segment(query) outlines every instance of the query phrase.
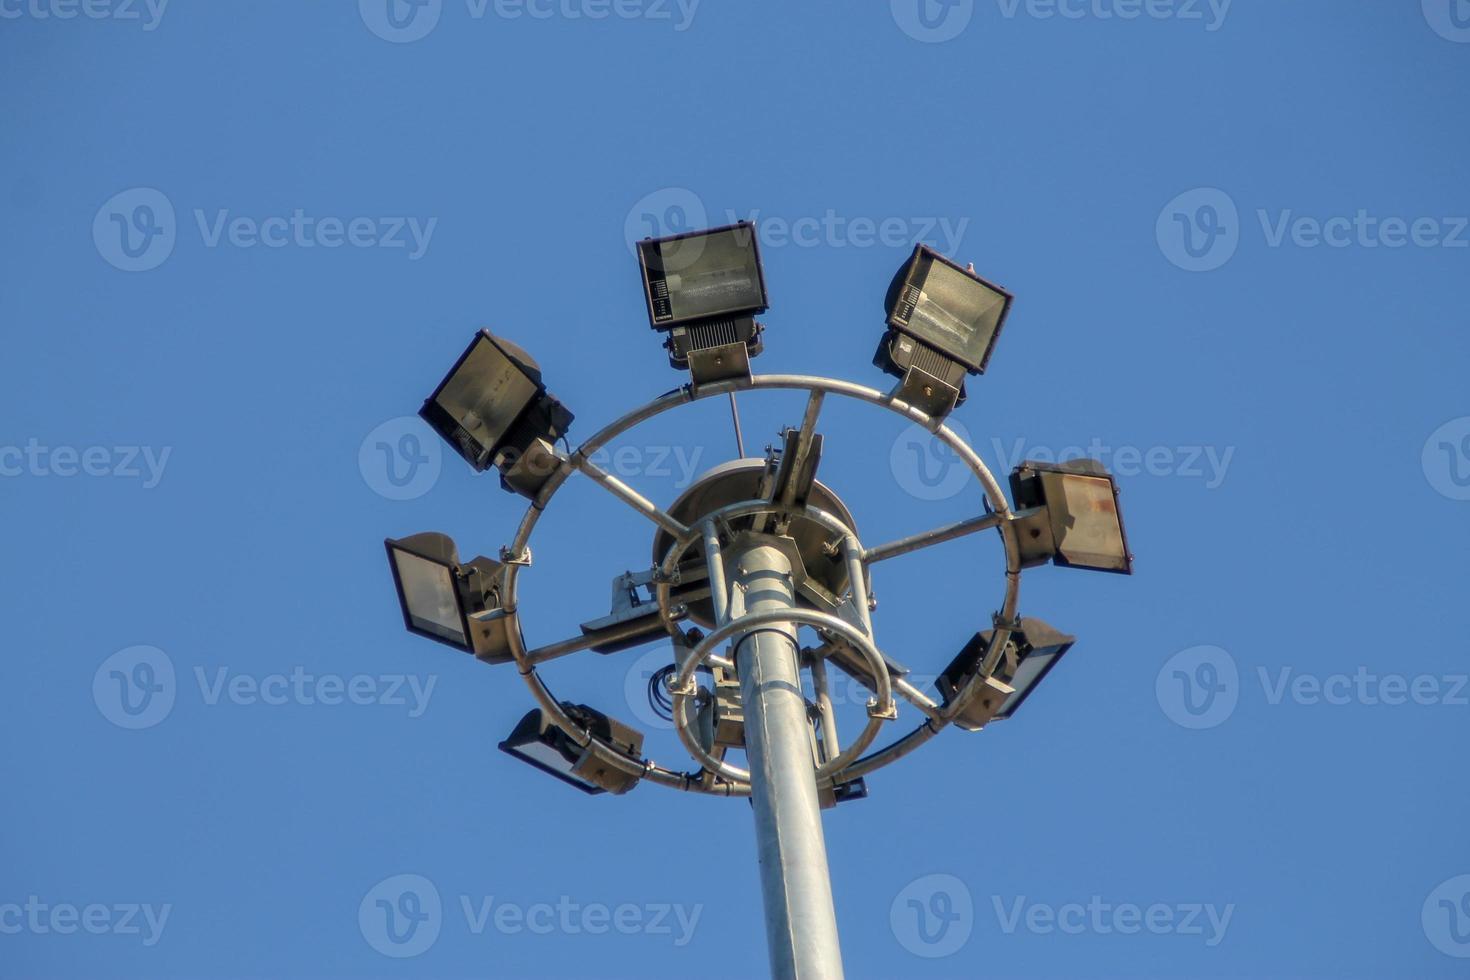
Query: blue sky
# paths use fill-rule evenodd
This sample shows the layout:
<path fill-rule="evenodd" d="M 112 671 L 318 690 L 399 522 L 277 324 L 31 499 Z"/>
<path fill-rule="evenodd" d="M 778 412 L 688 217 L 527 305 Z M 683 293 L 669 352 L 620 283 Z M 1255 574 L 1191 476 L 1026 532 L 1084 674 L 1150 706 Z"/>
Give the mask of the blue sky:
<path fill-rule="evenodd" d="M 1093 453 L 1117 471 L 1137 570 L 1132 579 L 1044 567 L 1025 574 L 1020 607 L 1081 639 L 1020 714 L 977 735 L 949 730 L 824 819 L 849 977 L 1462 976 L 1470 947 L 1464 572 L 1470 493 L 1466 82 L 1470 80 L 1470 3 L 896 0 L 891 4 L 557 0 L 195 3 L 1 0 L 0 312 L 7 379 L 0 391 L 0 585 L 9 624 L 0 671 L 0 975 L 35 977 L 748 977 L 766 969 L 749 807 L 642 786 L 628 796 L 587 798 L 494 750 L 531 702 L 511 667 L 489 668 L 403 631 L 380 541 L 431 528 L 454 534 L 466 559 L 509 542 L 523 503 L 462 464 L 410 418 L 479 326 L 530 348 L 577 417 L 571 441 L 679 382 L 647 326 L 630 239 L 748 217 L 759 222 L 772 304 L 759 372 L 806 372 L 888 386 L 871 364 L 887 281 L 918 239 L 947 250 L 1018 296 L 990 366 L 953 420 L 1002 478 L 1019 459 Z M 981 495 L 944 454 L 877 409 L 830 404 L 822 478 L 846 499 L 868 544 L 976 514 Z M 549 643 L 605 612 L 610 578 L 648 563 L 652 525 L 578 478 L 542 522 L 522 593 L 528 642 Z M 1001 602 L 1001 547 L 988 534 L 878 566 L 876 628 L 884 649 L 922 675 L 940 669 Z M 733 451 L 724 405 L 706 402 L 633 431 L 605 465 L 661 502 Z M 637 693 L 666 648 L 550 664 L 552 689 L 645 728 L 653 757 L 683 769 L 689 762 Z M 799 395 L 743 398 L 746 439 L 757 450 L 800 417 Z"/>

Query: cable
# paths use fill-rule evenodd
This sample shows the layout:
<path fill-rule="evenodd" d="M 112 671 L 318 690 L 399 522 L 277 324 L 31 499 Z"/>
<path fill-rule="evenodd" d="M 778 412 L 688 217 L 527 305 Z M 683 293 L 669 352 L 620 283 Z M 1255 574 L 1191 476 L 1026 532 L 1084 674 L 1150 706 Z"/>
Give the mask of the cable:
<path fill-rule="evenodd" d="M 661 668 L 650 675 L 648 683 L 648 696 L 650 707 L 658 716 L 667 721 L 673 722 L 673 704 L 666 685 L 666 680 L 677 671 L 677 666 L 672 663 Z"/>

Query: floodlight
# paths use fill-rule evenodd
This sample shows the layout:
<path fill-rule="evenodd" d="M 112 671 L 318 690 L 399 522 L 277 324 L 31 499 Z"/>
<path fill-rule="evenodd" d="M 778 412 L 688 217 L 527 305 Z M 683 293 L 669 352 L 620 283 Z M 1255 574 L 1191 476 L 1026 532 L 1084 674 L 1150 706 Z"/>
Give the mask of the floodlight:
<path fill-rule="evenodd" d="M 1041 508 L 1041 512 L 1020 520 L 1021 566 L 1025 568 L 1051 561 L 1058 565 L 1131 575 L 1131 559 L 1121 518 L 1116 481 L 1098 460 L 1080 459 L 1062 463 L 1022 462 L 1010 476 L 1013 499 L 1018 510 Z"/>
<path fill-rule="evenodd" d="M 519 347 L 482 329 L 419 412 L 421 417 L 478 472 L 494 466 L 500 471 L 503 488 L 534 498 L 547 478 L 560 466 L 552 446 L 567 430 L 574 416 L 546 390 L 538 363 Z"/>
<path fill-rule="evenodd" d="M 622 794 L 633 788 L 640 778 L 611 766 L 589 747 L 580 746 L 558 727 L 542 709 L 538 708 L 525 715 L 507 739 L 498 744 L 501 750 L 591 795 L 607 792 Z M 644 734 L 587 706 L 563 703 L 561 708 L 599 740 L 633 760 L 641 759 Z"/>
<path fill-rule="evenodd" d="M 991 720 L 1009 719 L 1046 675 L 1075 642 L 1075 637 L 1060 632 L 1037 618 L 1021 618 L 1018 630 L 1014 630 L 993 674 L 982 680 L 982 688 L 971 698 L 955 722 L 964 728 L 973 731 L 978 730 Z M 994 630 L 977 633 L 941 674 L 936 683 L 947 705 L 955 698 L 967 678 L 978 669 L 990 645 Z"/>
<path fill-rule="evenodd" d="M 480 556 L 465 564 L 460 564 L 454 543 L 446 534 L 428 532 L 397 540 L 384 540 L 406 628 L 411 632 L 474 654 L 489 664 L 512 661 L 507 635 L 507 620 L 500 602 L 500 563 Z"/>
<path fill-rule="evenodd" d="M 768 303 L 755 226 L 747 221 L 735 225 L 639 242 L 638 251 L 650 323 L 653 329 L 669 334 L 665 344 L 673 367 L 695 369 L 697 382 L 749 373 L 749 359 L 761 353 L 760 328 L 753 317 L 766 311 Z"/>
<path fill-rule="evenodd" d="M 944 416 L 965 398 L 963 375 L 983 374 L 1012 301 L 1011 294 L 921 243 L 890 284 L 885 305 L 889 330 L 880 343 L 873 363 L 903 381 L 898 396 L 934 415 Z"/>

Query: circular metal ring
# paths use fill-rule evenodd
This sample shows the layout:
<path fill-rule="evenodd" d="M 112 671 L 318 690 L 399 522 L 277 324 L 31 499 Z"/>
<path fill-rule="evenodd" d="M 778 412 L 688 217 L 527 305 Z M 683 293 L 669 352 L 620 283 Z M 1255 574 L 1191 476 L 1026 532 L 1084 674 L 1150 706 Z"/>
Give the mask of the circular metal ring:
<path fill-rule="evenodd" d="M 1014 526 L 1006 519 L 1011 516 L 1010 504 L 997 481 L 974 449 L 938 419 L 900 400 L 863 385 L 823 377 L 799 375 L 761 375 L 675 389 L 611 422 L 581 445 L 576 452 L 589 455 L 637 425 L 680 406 L 711 397 L 747 390 L 802 390 L 852 398 L 891 411 L 925 428 L 954 452 L 977 479 L 992 510 L 1003 519 L 999 526 L 1006 557 L 1006 589 L 999 616 L 1002 623 L 1015 621 L 1021 572 L 1019 541 Z M 677 789 L 732 795 L 749 795 L 749 784 L 708 788 L 689 775 L 665 769 L 648 760 L 633 761 L 607 747 L 565 713 L 528 660 L 517 604 L 518 577 L 523 564 L 513 560 L 504 565 L 502 591 L 510 650 L 532 695 L 553 722 L 580 745 L 591 745 L 617 769 Z M 848 767 L 852 778 L 874 771 L 908 754 L 948 724 L 948 717 L 926 720 L 908 734 Z M 575 469 L 565 460 L 529 506 L 510 545 L 503 551 L 515 560 L 527 556 L 530 537 L 551 499 Z M 991 651 L 1009 640 L 1010 630 L 996 626 Z M 667 589 L 659 585 L 660 607 L 667 619 Z"/>
<path fill-rule="evenodd" d="M 877 689 L 876 704 L 870 707 L 868 722 L 860 736 L 836 757 L 816 769 L 817 782 L 826 782 L 846 768 L 874 741 L 883 722 L 895 716 L 896 708 L 886 664 L 870 638 L 858 628 L 836 616 L 816 610 L 797 607 L 749 614 L 729 620 L 710 633 L 692 650 L 669 686 L 673 698 L 677 732 L 686 748 L 706 769 L 734 782 L 750 782 L 750 772 L 716 759 L 706 751 L 690 728 L 687 710 L 695 671 L 719 646 L 736 634 L 776 625 L 810 625 L 840 634 L 863 655 L 873 673 Z"/>

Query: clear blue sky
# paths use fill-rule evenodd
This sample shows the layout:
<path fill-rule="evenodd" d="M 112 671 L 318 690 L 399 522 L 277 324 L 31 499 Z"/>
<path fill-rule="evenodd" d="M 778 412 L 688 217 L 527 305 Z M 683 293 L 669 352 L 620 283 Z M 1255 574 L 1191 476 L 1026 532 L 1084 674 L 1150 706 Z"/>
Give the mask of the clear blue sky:
<path fill-rule="evenodd" d="M 659 0 L 325 4 L 0 0 L 0 308 L 6 381 L 0 389 L 0 588 L 7 620 L 0 694 L 0 975 L 34 977 L 749 977 L 766 969 L 749 807 L 642 786 L 626 797 L 585 798 L 494 750 L 531 702 L 512 667 L 493 669 L 403 632 L 380 540 L 432 528 L 454 534 L 466 559 L 510 541 L 521 504 L 405 423 L 480 325 L 522 342 L 578 417 L 572 439 L 678 383 L 646 323 L 628 236 L 757 215 L 772 302 L 761 372 L 821 372 L 887 387 L 870 362 L 889 276 L 922 237 L 1018 295 L 987 374 L 955 417 L 1001 478 L 1018 457 L 1092 448 L 1119 472 L 1137 574 L 1132 579 L 1047 568 L 1026 573 L 1021 609 L 1081 638 L 1024 711 L 978 735 L 949 731 L 824 819 L 849 977 L 1462 976 L 1470 950 L 1465 579 L 1470 473 L 1467 322 L 1470 11 L 1465 3 L 1205 2 L 699 3 Z M 886 414 L 832 405 L 822 477 L 847 499 L 869 544 L 977 512 L 980 494 Z M 578 479 L 547 515 L 523 589 L 528 640 L 549 643 L 605 611 L 611 576 L 647 564 L 652 526 Z M 879 639 L 916 673 L 937 671 L 1001 601 L 1000 544 L 989 534 L 877 569 Z M 732 450 L 723 406 L 711 403 L 630 434 L 620 472 L 658 500 Z M 554 663 L 545 673 L 556 692 L 641 725 L 638 652 Z M 759 447 L 799 419 L 800 397 L 745 398 L 747 439 Z M 672 734 L 644 724 L 656 759 L 688 765 Z"/>

